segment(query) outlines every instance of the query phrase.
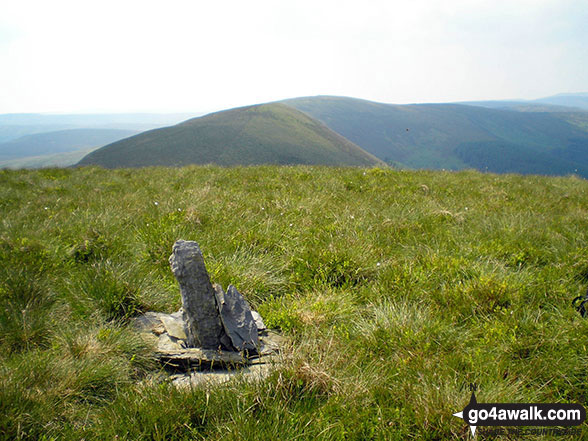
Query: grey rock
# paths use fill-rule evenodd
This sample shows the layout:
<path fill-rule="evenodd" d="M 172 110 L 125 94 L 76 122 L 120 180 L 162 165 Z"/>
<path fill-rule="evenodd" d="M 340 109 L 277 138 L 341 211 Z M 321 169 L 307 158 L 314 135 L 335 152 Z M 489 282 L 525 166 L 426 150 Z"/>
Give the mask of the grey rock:
<path fill-rule="evenodd" d="M 261 356 L 279 353 L 280 346 L 283 342 L 282 337 L 272 332 L 265 332 L 259 337 L 260 341 L 260 347 L 258 351 Z"/>
<path fill-rule="evenodd" d="M 152 332 L 139 332 L 139 334 L 138 334 L 145 343 L 151 347 L 156 348 L 158 347 L 159 340 L 159 336 L 155 334 Z"/>
<path fill-rule="evenodd" d="M 204 386 L 213 386 L 225 383 L 237 378 L 242 381 L 246 381 L 251 383 L 261 381 L 269 376 L 275 367 L 279 365 L 280 361 L 274 357 L 266 357 L 262 360 L 260 359 L 250 365 L 244 366 L 238 369 L 228 369 L 208 371 L 192 371 L 180 374 L 172 375 L 170 378 L 175 386 L 181 389 Z"/>
<path fill-rule="evenodd" d="M 252 315 L 256 324 L 258 331 L 262 331 L 266 329 L 267 329 L 260 314 L 256 311 L 255 310 L 251 310 Z"/>
<path fill-rule="evenodd" d="M 131 323 L 134 328 L 143 333 L 149 333 L 151 332 L 157 335 L 159 335 L 166 331 L 161 320 L 161 316 L 166 315 L 162 313 L 152 312 L 146 312 L 146 313 L 134 318 Z"/>
<path fill-rule="evenodd" d="M 204 264 L 203 256 L 197 243 L 193 241 L 178 240 L 173 246 L 172 254 L 169 259 L 172 271 L 179 283 L 182 300 L 183 316 L 186 326 L 187 342 L 190 347 L 200 347 L 206 349 L 216 349 L 222 346 L 221 340 L 223 336 L 224 330 L 217 307 L 214 291 Z"/>
<path fill-rule="evenodd" d="M 183 341 L 171 336 L 166 333 L 164 333 L 159 336 L 158 344 L 157 345 L 157 349 L 159 353 L 165 353 L 179 351 L 183 351 L 185 344 Z"/>
<path fill-rule="evenodd" d="M 177 315 L 172 314 L 168 315 L 164 313 L 160 318 L 160 319 L 164 326 L 166 331 L 169 335 L 178 339 L 187 340 L 187 336 L 185 327 L 185 323 L 182 317 Z"/>
<path fill-rule="evenodd" d="M 216 301 L 217 306 L 220 310 L 225 302 L 225 294 L 223 289 L 221 285 L 216 283 L 213 285 L 213 289 Z M 222 321 L 222 316 L 221 318 L 221 323 Z"/>
<path fill-rule="evenodd" d="M 160 350 L 156 354 L 158 358 L 168 365 L 181 366 L 187 368 L 197 368 L 234 367 L 248 364 L 249 360 L 238 352 L 195 348 L 189 348 L 173 347 L 169 345 L 165 349 L 160 346 Z"/>
<path fill-rule="evenodd" d="M 169 315 L 172 317 L 176 319 L 180 319 L 183 320 L 183 315 L 184 313 L 182 308 L 179 309 L 179 310 Z"/>
<path fill-rule="evenodd" d="M 214 284 L 213 287 L 218 309 L 219 307 L 219 313 L 220 315 L 220 310 L 225 302 L 225 293 L 220 284 Z M 227 334 L 226 329 L 223 323 L 223 327 L 225 330 L 221 339 L 222 346 L 227 349 L 233 351 L 237 350 L 233 345 L 231 338 Z M 221 324 L 222 322 L 222 314 L 221 316 Z"/>
<path fill-rule="evenodd" d="M 232 342 L 232 346 L 239 351 L 246 350 L 257 350 L 259 343 L 258 331 L 257 326 L 248 303 L 233 285 L 229 285 L 226 294 L 219 285 L 215 285 L 215 294 L 217 301 L 223 326 L 226 333 Z"/>

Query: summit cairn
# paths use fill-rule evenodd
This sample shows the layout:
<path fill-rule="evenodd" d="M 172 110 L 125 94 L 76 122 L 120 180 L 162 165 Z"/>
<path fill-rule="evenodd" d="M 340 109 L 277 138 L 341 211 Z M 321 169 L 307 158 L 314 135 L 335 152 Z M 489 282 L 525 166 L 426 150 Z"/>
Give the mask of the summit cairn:
<path fill-rule="evenodd" d="M 169 259 L 172 271 L 179 283 L 182 301 L 183 317 L 186 327 L 187 342 L 188 347 L 200 347 L 204 349 L 217 349 L 223 346 L 222 341 L 225 334 L 221 321 L 218 307 L 215 297 L 215 293 L 205 266 L 203 256 L 198 244 L 193 241 L 177 240 L 173 246 L 171 255 Z"/>
<path fill-rule="evenodd" d="M 233 285 L 229 285 L 225 292 L 220 284 L 212 285 L 204 263 L 204 259 L 198 243 L 193 241 L 178 240 L 174 243 L 169 261 L 172 271 L 179 283 L 182 305 L 180 310 L 171 314 L 148 312 L 135 319 L 135 326 L 156 345 L 156 355 L 167 368 L 182 371 L 173 381 L 179 384 L 192 384 L 202 382 L 208 377 L 216 380 L 228 378 L 239 371 L 246 373 L 267 373 L 269 368 L 267 363 L 278 351 L 281 337 L 266 328 L 259 313 L 252 310 L 248 302 Z M 219 366 L 226 371 L 218 371 Z"/>

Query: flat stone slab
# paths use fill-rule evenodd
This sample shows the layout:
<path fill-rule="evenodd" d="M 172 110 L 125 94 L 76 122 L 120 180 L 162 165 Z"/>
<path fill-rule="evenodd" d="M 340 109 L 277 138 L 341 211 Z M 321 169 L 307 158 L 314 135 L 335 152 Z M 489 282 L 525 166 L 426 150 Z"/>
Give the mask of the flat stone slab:
<path fill-rule="evenodd" d="M 280 346 L 284 344 L 285 340 L 282 336 L 274 332 L 267 330 L 259 333 L 259 339 L 260 343 L 259 347 L 258 352 L 260 356 L 267 356 L 267 355 L 279 353 Z"/>
<path fill-rule="evenodd" d="M 172 367 L 195 368 L 201 367 L 212 368 L 216 366 L 221 367 L 230 367 L 243 366 L 249 364 L 249 360 L 238 352 L 234 352 L 214 350 L 210 350 L 198 348 L 179 348 L 171 349 L 167 350 L 160 350 L 155 354 L 163 363 Z"/>
<path fill-rule="evenodd" d="M 255 381 L 259 381 L 268 377 L 272 371 L 281 361 L 276 355 L 265 357 L 261 357 L 250 364 L 236 369 L 227 369 L 208 371 L 192 371 L 170 376 L 172 383 L 177 387 L 183 389 L 198 386 L 213 386 L 226 383 L 233 380 Z"/>
<path fill-rule="evenodd" d="M 134 328 L 143 333 L 147 333 L 151 332 L 157 335 L 159 335 L 166 331 L 160 317 L 167 314 L 155 312 L 147 312 L 140 316 L 133 318 L 131 323 Z"/>
<path fill-rule="evenodd" d="M 177 313 L 168 315 L 164 314 L 160 315 L 160 319 L 163 324 L 168 335 L 183 340 L 187 340 L 187 336 L 185 327 L 185 323 L 181 315 L 181 312 L 179 317 Z"/>
<path fill-rule="evenodd" d="M 140 333 L 143 338 L 155 346 L 158 356 L 181 360 L 190 360 L 191 356 L 186 355 L 176 356 L 176 352 L 188 353 L 193 350 L 193 361 L 198 364 L 200 362 L 207 363 L 211 361 L 221 361 L 225 360 L 229 363 L 233 363 L 245 357 L 242 353 L 234 351 L 221 351 L 213 349 L 187 348 L 187 338 L 181 310 L 171 314 L 148 312 L 133 319 L 132 326 Z M 250 360 L 263 356 L 278 353 L 280 346 L 284 344 L 284 339 L 280 334 L 264 328 L 257 333 L 258 341 L 255 351 L 247 351 Z M 253 318 L 259 314 L 255 311 L 251 310 Z"/>
<path fill-rule="evenodd" d="M 157 344 L 157 349 L 159 353 L 164 353 L 169 352 L 180 351 L 184 349 L 186 345 L 184 341 L 176 338 L 166 333 L 164 333 L 159 336 Z"/>

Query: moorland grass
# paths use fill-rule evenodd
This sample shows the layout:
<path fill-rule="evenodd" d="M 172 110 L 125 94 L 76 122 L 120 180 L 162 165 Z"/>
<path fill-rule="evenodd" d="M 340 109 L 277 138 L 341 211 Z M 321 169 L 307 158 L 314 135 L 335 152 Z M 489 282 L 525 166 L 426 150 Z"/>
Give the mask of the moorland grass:
<path fill-rule="evenodd" d="M 0 439 L 116 439 L 120 440 L 257 439 L 399 439 L 445 440 L 467 437 L 467 427 L 453 415 L 470 400 L 466 384 L 477 382 L 479 402 L 585 402 L 588 397 L 588 323 L 569 305 L 572 298 L 585 291 L 588 283 L 588 182 L 575 177 L 553 178 L 530 176 L 322 167 L 204 167 L 102 170 L 95 168 L 0 171 Z M 288 340 L 284 363 L 266 381 L 178 391 L 159 375 L 149 347 L 130 329 L 129 319 L 148 310 L 173 312 L 181 305 L 177 287 L 167 260 L 175 239 L 199 241 L 213 282 L 236 285 L 272 328 L 279 329 Z"/>

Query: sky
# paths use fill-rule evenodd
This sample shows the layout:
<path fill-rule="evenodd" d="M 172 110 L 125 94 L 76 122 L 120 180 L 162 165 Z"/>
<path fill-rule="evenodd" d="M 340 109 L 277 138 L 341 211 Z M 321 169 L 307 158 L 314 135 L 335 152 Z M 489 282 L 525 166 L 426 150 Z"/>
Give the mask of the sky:
<path fill-rule="evenodd" d="M 559 93 L 588 92 L 588 0 L 360 0 L 266 0 L 257 1 L 145 0 L 0 0 L 0 113 L 37 112 L 204 112 L 300 96 L 325 95 L 348 96 L 389 103 L 444 102 L 495 99 L 534 99 Z"/>

